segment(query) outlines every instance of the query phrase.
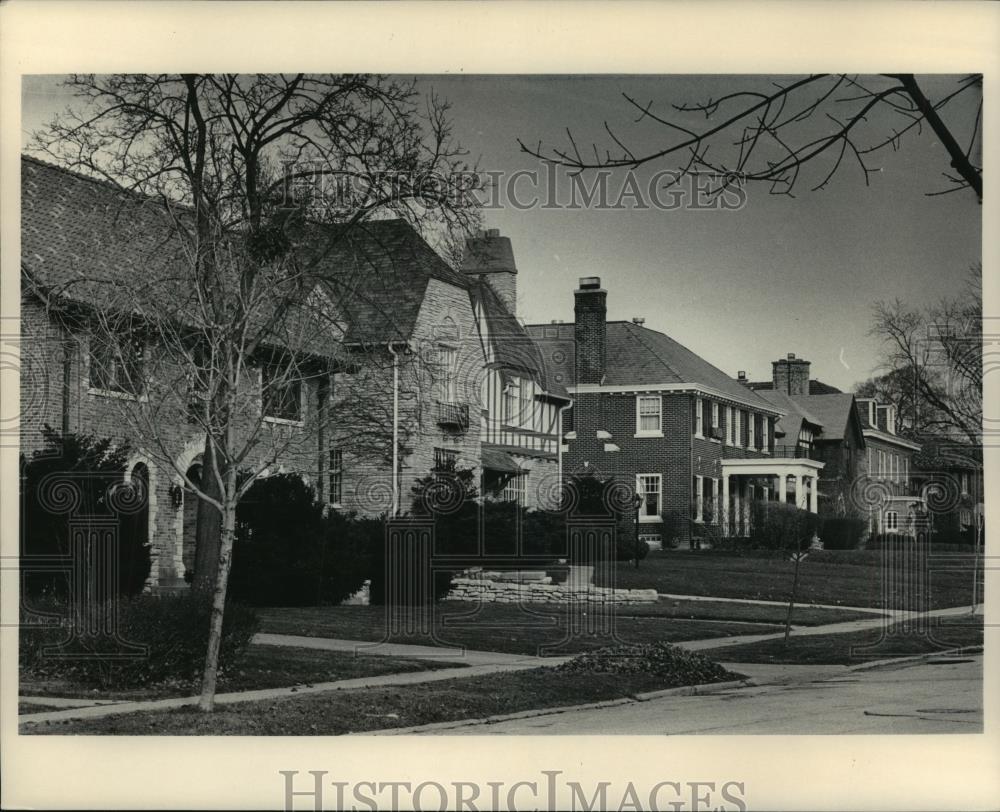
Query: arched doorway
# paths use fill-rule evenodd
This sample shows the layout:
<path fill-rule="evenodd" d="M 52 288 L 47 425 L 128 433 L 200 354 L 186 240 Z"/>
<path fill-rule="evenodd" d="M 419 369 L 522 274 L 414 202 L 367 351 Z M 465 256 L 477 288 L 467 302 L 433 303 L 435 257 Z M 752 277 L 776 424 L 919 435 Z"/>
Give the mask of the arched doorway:
<path fill-rule="evenodd" d="M 126 594 L 136 594 L 144 587 L 150 571 L 150 474 L 148 466 L 142 462 L 137 462 L 127 474 L 126 485 L 127 490 L 116 500 L 122 533 L 119 539 L 119 588 Z"/>
<path fill-rule="evenodd" d="M 183 503 L 182 556 L 185 580 L 189 580 L 194 571 L 196 551 L 197 531 L 197 520 L 199 500 L 197 494 L 186 482 L 184 488 Z M 202 473 L 201 459 L 199 455 L 186 471 L 187 481 L 199 487 Z"/>

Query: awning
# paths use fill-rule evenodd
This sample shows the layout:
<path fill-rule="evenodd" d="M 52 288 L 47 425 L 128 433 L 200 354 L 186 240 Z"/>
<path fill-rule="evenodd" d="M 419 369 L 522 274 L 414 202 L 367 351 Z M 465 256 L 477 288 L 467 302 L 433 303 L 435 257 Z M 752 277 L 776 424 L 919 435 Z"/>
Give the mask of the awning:
<path fill-rule="evenodd" d="M 513 474 L 520 474 L 525 473 L 517 464 L 511 456 L 505 452 L 494 449 L 482 448 L 482 468 L 497 472 Z"/>

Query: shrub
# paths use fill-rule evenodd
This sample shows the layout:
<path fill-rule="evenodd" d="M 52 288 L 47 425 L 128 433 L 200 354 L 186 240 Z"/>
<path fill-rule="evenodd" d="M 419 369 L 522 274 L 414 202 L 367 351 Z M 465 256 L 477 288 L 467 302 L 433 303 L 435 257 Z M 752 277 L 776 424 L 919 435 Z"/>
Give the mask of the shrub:
<path fill-rule="evenodd" d="M 19 652 L 21 666 L 28 673 L 38 677 L 69 679 L 104 689 L 122 689 L 146 686 L 170 680 L 189 680 L 197 676 L 203 667 L 208 641 L 211 601 L 190 593 L 176 595 L 143 595 L 122 599 L 118 605 L 118 636 L 122 641 L 147 647 L 147 655 L 128 659 L 113 659 L 106 656 L 117 651 L 115 641 L 106 637 L 82 636 L 72 640 L 70 650 L 79 656 L 67 659 L 46 654 L 45 648 L 63 643 L 70 635 L 69 615 L 65 603 L 49 599 L 34 605 L 35 609 L 59 616 L 60 622 L 54 626 L 21 625 Z M 234 664 L 246 650 L 258 628 L 258 619 L 253 609 L 231 602 L 225 609 L 220 655 L 220 668 Z"/>
<path fill-rule="evenodd" d="M 149 575 L 151 563 L 148 533 L 147 494 L 136 481 L 130 489 L 124 486 L 124 472 L 132 452 L 129 446 L 86 434 L 60 434 L 47 425 L 42 429 L 46 446 L 29 460 L 21 456 L 21 526 L 22 552 L 26 559 L 22 583 L 25 594 L 37 597 L 46 593 L 65 596 L 68 587 L 67 576 L 32 572 L 30 558 L 34 556 L 67 556 L 71 554 L 69 531 L 71 517 L 75 527 L 85 527 L 91 523 L 106 526 L 109 520 L 115 521 L 117 530 L 118 595 L 140 594 Z"/>
<path fill-rule="evenodd" d="M 728 671 L 716 662 L 703 655 L 663 642 L 639 644 L 624 644 L 606 647 L 582 654 L 556 667 L 557 671 L 570 674 L 591 673 L 622 675 L 640 674 L 658 676 L 663 682 L 663 688 L 687 685 L 694 685 L 734 679 L 741 676 Z"/>
<path fill-rule="evenodd" d="M 258 606 L 308 606 L 337 604 L 360 588 L 366 576 L 364 533 L 359 533 L 353 516 L 332 511 L 325 517 L 312 488 L 295 475 L 278 475 L 257 480 L 237 507 L 237 535 L 230 578 L 230 593 L 234 599 Z"/>
<path fill-rule="evenodd" d="M 828 549 L 845 550 L 857 549 L 861 543 L 867 529 L 867 523 L 863 518 L 845 517 L 828 517 L 823 520 L 820 535 L 824 548 Z"/>
<path fill-rule="evenodd" d="M 816 514 L 789 504 L 756 501 L 751 503 L 751 526 L 750 535 L 746 542 L 747 545 L 769 549 L 806 549 L 812 536 L 819 531 L 820 521 Z"/>

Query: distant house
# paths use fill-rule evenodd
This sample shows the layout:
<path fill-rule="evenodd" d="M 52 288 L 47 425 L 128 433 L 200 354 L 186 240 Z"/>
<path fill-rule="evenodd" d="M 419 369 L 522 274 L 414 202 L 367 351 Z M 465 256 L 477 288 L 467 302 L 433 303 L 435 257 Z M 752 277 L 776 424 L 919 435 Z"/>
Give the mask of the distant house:
<path fill-rule="evenodd" d="M 924 499 L 933 517 L 934 536 L 937 540 L 952 543 L 973 544 L 978 540 L 982 544 L 982 532 L 984 528 L 984 485 L 982 447 L 970 445 L 967 440 L 935 435 L 921 437 L 921 450 L 913 455 L 911 473 L 915 489 Z"/>
<path fill-rule="evenodd" d="M 871 533 L 897 533 L 905 531 L 908 516 L 914 511 L 923 511 L 925 502 L 911 475 L 911 460 L 921 445 L 897 435 L 894 406 L 876 403 L 873 399 L 858 399 L 810 377 L 810 362 L 790 353 L 786 357 L 772 362 L 772 381 L 747 382 L 747 386 L 769 401 L 784 405 L 792 415 L 797 410 L 802 416 L 802 431 L 815 458 L 825 463 L 820 482 L 820 511 L 835 516 L 851 512 L 868 516 Z"/>
<path fill-rule="evenodd" d="M 563 474 L 590 473 L 610 477 L 636 491 L 643 498 L 638 514 L 639 534 L 653 546 L 686 545 L 711 530 L 726 535 L 747 533 L 750 500 L 788 500 L 815 512 L 818 498 L 817 480 L 824 464 L 775 439 L 775 424 L 786 412 L 665 334 L 646 328 L 642 320 L 606 321 L 606 293 L 597 277 L 584 277 L 575 293 L 575 323 L 533 324 L 528 327 L 553 375 L 564 382 L 574 401 L 563 422 Z"/>

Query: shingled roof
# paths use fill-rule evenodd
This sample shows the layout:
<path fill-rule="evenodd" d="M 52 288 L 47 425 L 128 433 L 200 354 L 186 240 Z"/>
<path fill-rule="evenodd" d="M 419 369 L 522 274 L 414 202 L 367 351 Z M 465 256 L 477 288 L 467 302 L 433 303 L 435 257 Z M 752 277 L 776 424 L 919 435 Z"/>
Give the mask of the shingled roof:
<path fill-rule="evenodd" d="M 547 362 L 538 344 L 517 318 L 508 311 L 502 300 L 487 281 L 472 277 L 470 292 L 474 306 L 478 308 L 492 352 L 493 361 L 499 368 L 522 373 L 532 378 L 549 394 L 559 398 L 569 399 L 563 379 L 553 365 Z"/>
<path fill-rule="evenodd" d="M 775 427 L 775 434 L 784 436 L 785 444 L 794 445 L 798 440 L 803 422 L 811 424 L 817 431 L 821 431 L 823 427 L 822 421 L 801 405 L 799 401 L 778 390 L 764 390 L 759 392 L 760 396 L 786 413 L 778 421 Z"/>
<path fill-rule="evenodd" d="M 741 403 L 750 404 L 769 411 L 776 411 L 775 406 L 678 342 L 664 334 L 630 322 L 607 322 L 605 386 L 634 386 L 672 384 L 701 385 Z M 568 385 L 575 384 L 575 341 L 573 324 L 536 324 L 527 326 L 529 334 L 538 341 L 546 364 Z"/>
<path fill-rule="evenodd" d="M 817 379 L 811 379 L 809 382 L 809 395 L 839 394 L 843 391 L 834 386 L 825 383 Z M 752 381 L 745 384 L 750 388 L 756 391 L 771 391 L 775 389 L 773 381 L 770 380 L 766 381 Z"/>
<path fill-rule="evenodd" d="M 106 307 L 116 286 L 127 286 L 130 296 L 145 295 L 154 303 L 157 297 L 190 297 L 194 288 L 184 277 L 189 266 L 185 242 L 175 234 L 171 217 L 161 202 L 125 192 L 107 183 L 22 155 L 22 268 L 26 282 L 37 290 L 92 307 Z M 339 316 L 336 321 L 316 317 L 309 323 L 306 302 L 293 320 L 296 329 L 282 331 L 286 343 L 295 332 L 294 348 L 324 354 L 335 353 L 342 342 L 365 344 L 407 340 L 411 335 L 430 279 L 437 279 L 467 290 L 469 281 L 446 264 L 411 225 L 399 219 L 363 222 L 351 227 L 309 224 L 290 231 L 297 258 L 323 290 Z"/>

